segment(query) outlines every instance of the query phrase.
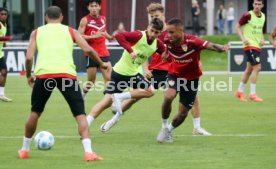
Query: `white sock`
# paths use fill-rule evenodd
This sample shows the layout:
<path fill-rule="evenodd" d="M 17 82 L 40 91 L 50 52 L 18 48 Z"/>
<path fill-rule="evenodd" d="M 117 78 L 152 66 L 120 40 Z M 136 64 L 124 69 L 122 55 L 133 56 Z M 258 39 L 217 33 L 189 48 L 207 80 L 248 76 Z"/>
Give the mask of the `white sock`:
<path fill-rule="evenodd" d="M 162 128 L 168 128 L 168 119 L 162 119 Z"/>
<path fill-rule="evenodd" d="M 244 92 L 245 84 L 242 82 L 240 82 L 239 86 L 238 91 L 243 93 Z"/>
<path fill-rule="evenodd" d="M 250 86 L 250 94 L 256 94 L 256 84 L 251 83 Z"/>
<path fill-rule="evenodd" d="M 29 151 L 30 150 L 30 146 L 32 139 L 33 138 L 28 138 L 24 136 L 23 139 L 23 145 L 21 149 L 21 150 L 25 150 Z"/>
<path fill-rule="evenodd" d="M 93 121 L 94 121 L 94 117 L 90 115 L 86 115 L 88 116 L 86 117 L 88 125 L 90 126 Z"/>
<path fill-rule="evenodd" d="M 172 123 L 170 123 L 168 127 L 169 131 L 172 131 L 175 127 L 172 126 Z"/>
<path fill-rule="evenodd" d="M 200 129 L 200 117 L 196 118 L 193 118 L 193 122 L 194 128 L 198 129 L 199 127 Z"/>
<path fill-rule="evenodd" d="M 0 87 L 0 96 L 3 95 L 4 95 L 4 91 L 5 87 Z"/>
<path fill-rule="evenodd" d="M 88 93 L 82 92 L 82 97 L 85 98 L 87 94 Z"/>
<path fill-rule="evenodd" d="M 117 113 L 112 117 L 112 121 L 115 122 L 116 122 L 120 119 L 121 115 L 119 112 L 115 112 Z"/>
<path fill-rule="evenodd" d="M 130 99 L 131 97 L 131 96 L 130 92 L 122 92 L 124 93 L 119 93 L 115 94 L 115 96 L 122 100 Z"/>
<path fill-rule="evenodd" d="M 84 149 L 85 152 L 92 153 L 91 140 L 92 139 L 86 138 L 81 140 L 83 141 L 82 142 Z"/>

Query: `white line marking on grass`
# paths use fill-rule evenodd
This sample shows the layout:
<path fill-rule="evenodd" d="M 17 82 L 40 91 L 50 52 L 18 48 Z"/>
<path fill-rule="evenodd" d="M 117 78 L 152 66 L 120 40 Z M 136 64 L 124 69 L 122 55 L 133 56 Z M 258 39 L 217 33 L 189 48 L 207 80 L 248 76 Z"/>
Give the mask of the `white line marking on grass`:
<path fill-rule="evenodd" d="M 214 137 L 262 137 L 267 135 L 265 134 L 215 134 L 208 136 L 208 137 L 212 136 L 211 137 L 213 136 Z M 188 135 L 182 134 L 184 135 L 174 135 L 177 137 L 191 137 L 202 136 L 200 135 Z"/>
<path fill-rule="evenodd" d="M 210 136 L 206 136 L 194 135 L 182 134 L 184 135 L 175 135 L 175 137 L 259 137 L 268 136 L 265 134 L 214 134 Z M 55 138 L 62 139 L 77 139 L 75 138 L 79 139 L 81 137 L 79 136 L 54 136 Z M 22 136 L 0 136 L 0 139 L 21 139 L 24 137 Z"/>
<path fill-rule="evenodd" d="M 0 139 L 21 139 L 24 137 L 22 136 L 0 136 Z M 64 139 L 71 139 L 80 138 L 80 136 L 54 136 L 55 138 Z"/>

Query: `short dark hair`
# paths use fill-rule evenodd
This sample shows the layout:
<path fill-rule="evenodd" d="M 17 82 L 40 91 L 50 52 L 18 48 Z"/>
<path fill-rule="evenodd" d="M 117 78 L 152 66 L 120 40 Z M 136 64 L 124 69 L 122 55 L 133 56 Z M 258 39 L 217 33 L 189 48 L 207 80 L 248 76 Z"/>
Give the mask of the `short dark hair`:
<path fill-rule="evenodd" d="M 8 14 L 9 12 L 6 8 L 2 7 L 0 7 L 0 13 L 2 11 L 6 11 Z"/>
<path fill-rule="evenodd" d="M 87 0 L 87 5 L 88 5 L 94 2 L 100 5 L 101 5 L 101 0 Z"/>
<path fill-rule="evenodd" d="M 256 0 L 257 1 L 264 3 L 264 0 Z M 254 1 L 255 1 L 255 0 L 254 0 Z"/>
<path fill-rule="evenodd" d="M 184 25 L 181 19 L 177 18 L 173 18 L 169 20 L 167 24 L 169 25 L 173 25 L 177 27 L 182 27 L 182 29 Z"/>
<path fill-rule="evenodd" d="M 52 6 L 48 7 L 48 8 L 45 13 L 46 16 L 50 19 L 58 19 L 61 15 L 62 17 L 62 12 L 60 8 L 57 6 Z"/>
<path fill-rule="evenodd" d="M 154 29 L 158 30 L 161 30 L 162 32 L 164 24 L 163 21 L 158 18 L 156 18 L 152 19 L 152 21 L 150 23 L 150 27 L 151 25 Z"/>

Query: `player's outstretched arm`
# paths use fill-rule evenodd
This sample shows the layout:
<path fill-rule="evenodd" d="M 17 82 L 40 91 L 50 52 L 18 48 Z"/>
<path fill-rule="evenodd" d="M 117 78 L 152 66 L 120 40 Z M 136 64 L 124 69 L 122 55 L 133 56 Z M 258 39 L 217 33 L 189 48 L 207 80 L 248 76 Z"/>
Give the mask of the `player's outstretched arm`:
<path fill-rule="evenodd" d="M 151 70 L 148 69 L 149 65 L 149 63 L 147 59 L 143 64 L 142 66 L 144 71 L 144 77 L 148 78 L 148 79 L 152 77 L 153 76 Z"/>
<path fill-rule="evenodd" d="M 209 42 L 206 48 L 207 49 L 219 52 L 227 52 L 229 48 L 229 45 L 227 44 L 223 45 L 211 43 Z"/>
<path fill-rule="evenodd" d="M 269 41 L 271 45 L 274 45 L 272 46 L 276 48 L 276 41 L 275 43 L 274 39 L 276 36 L 276 27 L 275 27 L 273 32 L 269 35 Z"/>
<path fill-rule="evenodd" d="M 27 49 L 25 65 L 26 67 L 26 75 L 28 83 L 30 87 L 33 87 L 34 82 L 34 78 L 31 76 L 31 72 L 33 63 L 33 58 L 35 55 L 36 50 L 37 50 L 35 34 L 36 34 L 36 30 L 32 32 L 30 37 L 29 44 Z"/>
<path fill-rule="evenodd" d="M 111 41 L 115 39 L 115 37 L 111 35 L 106 31 L 104 32 L 104 36 L 105 36 L 107 40 Z"/>
<path fill-rule="evenodd" d="M 12 36 L 0 36 L 0 41 L 8 41 L 12 40 Z"/>
<path fill-rule="evenodd" d="M 106 63 L 102 62 L 102 61 L 99 57 L 98 55 L 92 47 L 90 47 L 86 41 L 81 35 L 78 31 L 74 30 L 74 35 L 75 41 L 80 48 L 86 53 L 87 53 L 89 57 L 99 64 L 102 68 L 106 69 L 108 67 Z"/>
<path fill-rule="evenodd" d="M 212 50 L 218 52 L 227 52 L 229 49 L 229 45 L 227 44 L 223 45 L 212 43 L 209 42 L 207 46 L 206 45 L 206 49 Z"/>

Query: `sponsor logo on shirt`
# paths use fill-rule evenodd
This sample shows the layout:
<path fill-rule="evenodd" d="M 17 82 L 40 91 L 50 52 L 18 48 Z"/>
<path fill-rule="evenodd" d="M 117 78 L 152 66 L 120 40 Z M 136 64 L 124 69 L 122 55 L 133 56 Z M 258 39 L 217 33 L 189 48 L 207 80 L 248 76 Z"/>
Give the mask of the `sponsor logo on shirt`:
<path fill-rule="evenodd" d="M 184 60 L 178 60 L 174 59 L 174 62 L 177 63 L 189 63 L 193 61 L 193 59 L 191 57 L 190 59 Z"/>

